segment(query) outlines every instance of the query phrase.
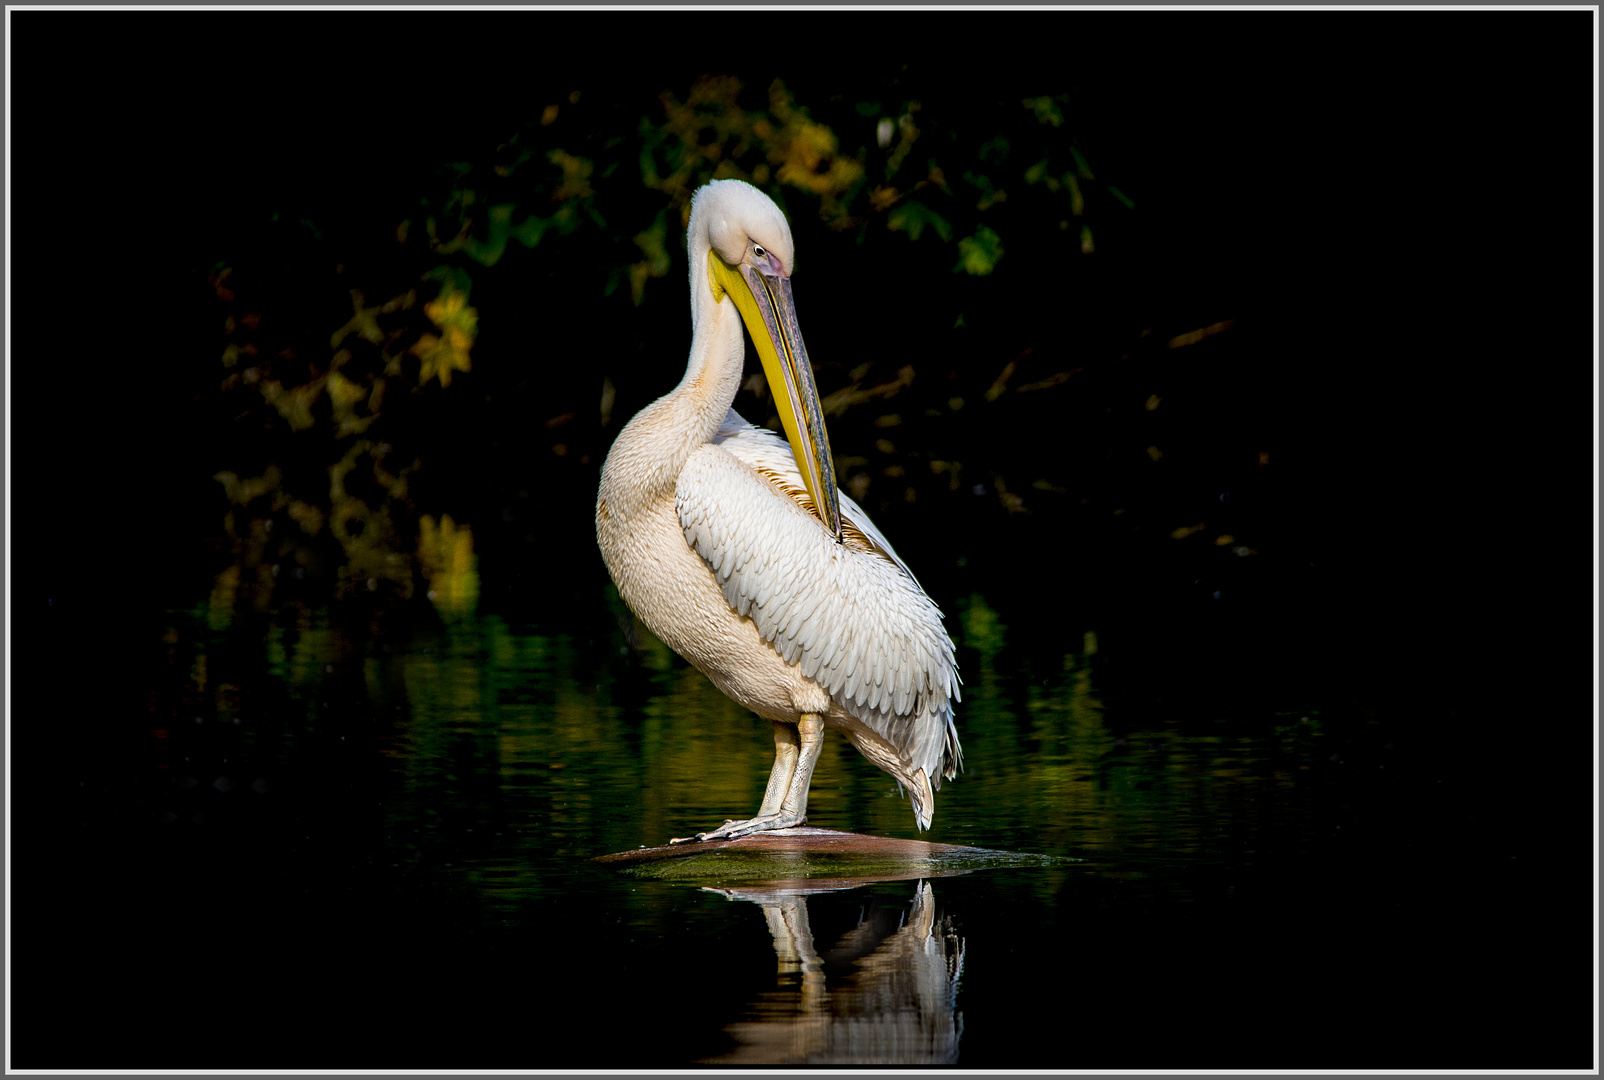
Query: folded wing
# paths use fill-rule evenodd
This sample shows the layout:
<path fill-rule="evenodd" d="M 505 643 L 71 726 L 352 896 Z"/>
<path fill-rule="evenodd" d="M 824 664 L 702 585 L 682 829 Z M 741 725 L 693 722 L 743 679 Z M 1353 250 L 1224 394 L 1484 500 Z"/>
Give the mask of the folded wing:
<path fill-rule="evenodd" d="M 731 410 L 715 441 L 693 453 L 677 481 L 676 506 L 687 540 L 712 570 L 731 608 L 753 620 L 763 638 L 789 663 L 799 663 L 803 674 L 823 686 L 835 701 L 895 747 L 939 789 L 941 777 L 954 777 L 962 756 L 951 714 L 959 690 L 952 643 L 942 626 L 941 613 L 856 502 L 842 494 L 843 542 L 837 545 L 815 515 L 788 444 L 773 433 L 751 426 Z"/>

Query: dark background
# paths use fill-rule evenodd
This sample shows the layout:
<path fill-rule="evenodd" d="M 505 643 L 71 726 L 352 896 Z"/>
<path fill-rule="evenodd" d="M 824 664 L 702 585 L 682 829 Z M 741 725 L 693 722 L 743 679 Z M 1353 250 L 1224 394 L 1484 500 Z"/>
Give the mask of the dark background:
<path fill-rule="evenodd" d="M 1580 13 L 896 13 L 597 15 L 14 14 L 12 83 L 13 921 L 18 1063 L 46 1066 L 86 1014 L 132 1041 L 95 1064 L 162 1067 L 135 1034 L 142 1000 L 175 992 L 142 928 L 167 927 L 186 867 L 151 864 L 117 809 L 79 791 L 126 772 L 152 647 L 147 630 L 165 607 L 198 603 L 223 561 L 207 399 L 219 346 L 206 270 L 261 235 L 267 207 L 312 216 L 354 236 L 393 222 L 441 162 L 470 157 L 577 84 L 635 114 L 734 55 L 753 87 L 781 75 L 799 103 L 826 102 L 837 85 L 917 79 L 928 108 L 984 119 L 993 101 L 1073 85 L 1081 140 L 1100 173 L 1138 201 L 1128 230 L 1100 233 L 1096 273 L 1046 261 L 1010 277 L 995 309 L 1017 315 L 989 340 L 1066 354 L 1086 372 L 1052 402 L 929 434 L 980 445 L 998 476 L 1054 452 L 1068 496 L 1008 515 L 993 502 L 869 506 L 934 595 L 964 594 L 973 566 L 1017 566 L 1014 585 L 989 579 L 1008 610 L 1126 630 L 1116 666 L 1139 671 L 1144 643 L 1184 661 L 1152 676 L 1160 687 L 1226 700 L 1323 678 L 1332 696 L 1382 718 L 1354 734 L 1353 753 L 1389 754 L 1398 778 L 1353 791 L 1349 834 L 1305 884 L 1323 891 L 1337 944 L 1370 928 L 1341 924 L 1341 898 L 1361 877 L 1400 888 L 1400 920 L 1423 934 L 1422 964 L 1465 964 L 1467 1003 L 1496 995 L 1504 1023 L 1468 1029 L 1454 1067 L 1587 1066 L 1593 746 L 1588 702 L 1592 429 L 1592 20 Z M 574 350 L 611 358 L 620 419 L 672 385 L 687 338 L 682 306 L 669 302 L 680 261 L 640 319 L 561 323 L 532 295 L 522 329 L 540 346 L 534 372 L 483 365 L 488 410 L 451 418 L 462 434 L 426 496 L 474 527 L 486 609 L 550 624 L 605 577 L 590 540 L 595 471 L 619 422 L 589 435 L 589 471 L 547 455 L 539 425 L 596 381 Z M 799 220 L 798 305 L 810 341 L 881 341 L 854 299 L 916 314 L 942 302 L 899 295 L 895 264 L 834 285 L 809 272 L 827 235 Z M 1217 513 L 1222 493 L 1261 557 L 1233 561 L 1176 549 L 1166 530 Z M 1163 440 L 1191 451 L 1164 481 L 1136 471 L 1145 417 L 1110 407 L 1153 392 L 1176 404 Z M 1156 342 L 1231 317 L 1229 341 L 1165 351 Z M 1013 351 L 955 364 L 970 393 L 981 393 Z M 951 336 L 912 321 L 901 342 L 937 355 Z M 1378 1012 L 1416 1008 L 1404 986 L 1376 989 Z M 180 930 L 202 943 L 222 925 L 199 911 Z M 1453 777 L 1452 801 L 1411 785 L 1425 775 Z M 572 574 L 538 571 L 552 551 L 572 554 Z M 1242 963 L 1311 962 L 1296 949 Z M 244 902 L 270 920 L 272 888 Z M 661 356 L 638 356 L 640 340 L 672 343 Z M 502 513 L 534 487 L 539 508 Z"/>

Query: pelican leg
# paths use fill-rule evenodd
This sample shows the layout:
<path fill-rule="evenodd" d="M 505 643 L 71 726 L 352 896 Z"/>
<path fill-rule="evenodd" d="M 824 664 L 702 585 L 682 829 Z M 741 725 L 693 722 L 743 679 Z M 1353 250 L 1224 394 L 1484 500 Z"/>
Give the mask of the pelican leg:
<path fill-rule="evenodd" d="M 776 760 L 758 816 L 744 821 L 727 821 L 720 828 L 685 838 L 671 839 L 672 844 L 705 840 L 736 839 L 756 832 L 783 829 L 803 824 L 806 820 L 807 797 L 812 775 L 823 740 L 823 720 L 816 714 L 804 714 L 794 730 L 789 724 L 775 723 Z"/>
<path fill-rule="evenodd" d="M 798 760 L 800 745 L 798 729 L 789 723 L 773 722 L 775 749 L 775 761 L 757 817 L 762 818 L 778 813 L 790 788 Z"/>

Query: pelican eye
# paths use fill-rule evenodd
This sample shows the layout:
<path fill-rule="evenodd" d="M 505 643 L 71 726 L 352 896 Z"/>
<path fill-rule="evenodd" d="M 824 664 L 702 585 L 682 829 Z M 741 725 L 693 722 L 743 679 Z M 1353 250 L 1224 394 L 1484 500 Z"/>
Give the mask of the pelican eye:
<path fill-rule="evenodd" d="M 762 246 L 754 244 L 752 249 L 755 256 L 761 258 L 765 257 L 767 254 Z"/>

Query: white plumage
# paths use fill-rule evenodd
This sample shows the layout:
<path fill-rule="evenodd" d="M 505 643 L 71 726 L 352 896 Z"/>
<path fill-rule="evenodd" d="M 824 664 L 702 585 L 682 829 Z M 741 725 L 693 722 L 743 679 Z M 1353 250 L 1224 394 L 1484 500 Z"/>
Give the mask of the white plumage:
<path fill-rule="evenodd" d="M 773 433 L 750 425 L 731 409 L 715 440 L 691 456 L 676 486 L 676 508 L 689 543 L 717 575 L 724 598 L 737 613 L 753 620 L 761 637 L 805 677 L 819 683 L 837 703 L 893 745 L 939 786 L 949 752 L 957 765 L 960 753 L 951 705 L 959 697 L 952 641 L 943 629 L 941 613 L 860 506 L 842 494 L 843 541 L 839 544 L 819 525 L 788 444 Z"/>
<path fill-rule="evenodd" d="M 954 652 L 937 608 L 862 509 L 836 488 L 816 393 L 788 297 L 793 248 L 789 230 L 775 205 L 750 185 L 725 180 L 697 192 L 689 227 L 693 322 L 691 358 L 680 387 L 643 410 L 621 432 L 604 466 L 597 507 L 598 543 L 621 595 L 646 625 L 738 702 L 776 723 L 776 763 L 759 815 L 698 836 L 723 839 L 801 823 L 821 730 L 834 727 L 909 791 L 919 827 L 930 826 L 934 790 L 957 773 L 962 755 L 951 709 L 959 694 Z M 792 441 L 750 425 L 730 408 L 744 366 L 743 317 L 759 350 Z"/>

